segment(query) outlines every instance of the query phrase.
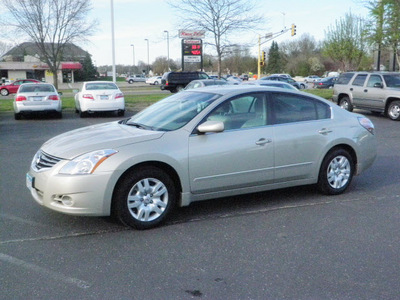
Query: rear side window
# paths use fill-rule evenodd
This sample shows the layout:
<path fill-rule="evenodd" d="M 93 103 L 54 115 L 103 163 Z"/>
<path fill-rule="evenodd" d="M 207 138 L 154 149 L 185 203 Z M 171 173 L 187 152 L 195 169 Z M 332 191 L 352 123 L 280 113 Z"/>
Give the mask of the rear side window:
<path fill-rule="evenodd" d="M 341 74 L 338 78 L 338 79 L 335 84 L 342 84 L 344 85 L 349 83 L 354 74 L 355 73 L 345 73 Z"/>
<path fill-rule="evenodd" d="M 356 76 L 356 77 L 353 81 L 352 85 L 357 86 L 363 86 L 367 77 L 367 74 L 360 74 Z"/>
<path fill-rule="evenodd" d="M 324 119 L 328 119 L 331 117 L 331 113 L 330 106 L 318 100 L 293 94 L 287 93 L 272 93 L 273 115 L 273 119 L 275 124 L 280 124 L 296 122 L 318 120 Z"/>

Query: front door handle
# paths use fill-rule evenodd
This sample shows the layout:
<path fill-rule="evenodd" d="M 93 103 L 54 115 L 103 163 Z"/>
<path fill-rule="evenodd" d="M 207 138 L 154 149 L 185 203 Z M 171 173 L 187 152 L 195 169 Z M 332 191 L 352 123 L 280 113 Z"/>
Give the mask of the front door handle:
<path fill-rule="evenodd" d="M 332 132 L 333 131 L 325 128 L 322 128 L 318 133 L 323 135 L 327 135 L 327 134 Z"/>
<path fill-rule="evenodd" d="M 269 139 L 262 138 L 260 139 L 256 142 L 256 145 L 264 145 L 268 143 L 271 143 L 272 141 L 273 140 Z"/>
<path fill-rule="evenodd" d="M 368 89 L 364 89 L 364 92 L 368 92 Z"/>

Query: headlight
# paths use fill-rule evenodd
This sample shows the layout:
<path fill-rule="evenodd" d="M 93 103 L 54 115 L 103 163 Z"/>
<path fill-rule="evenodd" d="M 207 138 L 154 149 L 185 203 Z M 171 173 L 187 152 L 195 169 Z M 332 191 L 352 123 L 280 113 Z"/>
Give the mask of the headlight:
<path fill-rule="evenodd" d="M 375 133 L 375 129 L 374 125 L 368 118 L 364 117 L 358 117 L 358 120 L 361 126 L 363 127 L 372 134 L 374 135 Z"/>
<path fill-rule="evenodd" d="M 77 157 L 68 163 L 61 169 L 59 173 L 62 174 L 76 175 L 89 174 L 93 173 L 97 167 L 109 157 L 117 153 L 117 151 L 112 149 L 107 149 L 105 150 L 100 150 L 88 153 L 82 155 Z"/>

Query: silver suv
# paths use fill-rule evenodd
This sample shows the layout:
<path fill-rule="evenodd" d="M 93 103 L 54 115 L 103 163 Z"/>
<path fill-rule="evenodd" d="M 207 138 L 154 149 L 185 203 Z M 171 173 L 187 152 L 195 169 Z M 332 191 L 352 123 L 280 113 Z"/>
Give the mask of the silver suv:
<path fill-rule="evenodd" d="M 340 75 L 333 88 L 333 101 L 346 110 L 351 111 L 355 108 L 365 109 L 374 112 L 383 113 L 392 120 L 400 120 L 400 73 L 390 72 L 348 72 Z"/>
<path fill-rule="evenodd" d="M 146 77 L 142 75 L 132 75 L 127 77 L 126 77 L 125 81 L 129 83 L 130 84 L 131 84 L 135 82 L 144 82 L 146 81 Z"/>

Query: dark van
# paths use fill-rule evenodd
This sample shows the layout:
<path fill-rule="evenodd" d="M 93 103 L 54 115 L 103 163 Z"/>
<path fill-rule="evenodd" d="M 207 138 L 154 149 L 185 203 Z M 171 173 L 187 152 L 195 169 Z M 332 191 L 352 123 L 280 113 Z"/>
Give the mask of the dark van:
<path fill-rule="evenodd" d="M 209 79 L 209 77 L 206 73 L 202 72 L 195 71 L 195 72 L 184 71 L 182 72 L 170 72 L 164 73 L 163 77 L 162 77 L 160 89 L 163 90 L 168 90 L 172 93 L 175 93 L 183 89 L 189 83 L 194 80 L 201 79 Z"/>

